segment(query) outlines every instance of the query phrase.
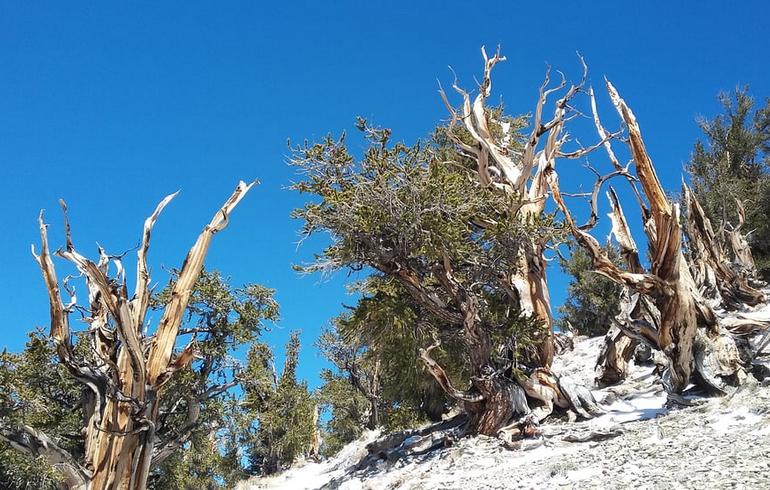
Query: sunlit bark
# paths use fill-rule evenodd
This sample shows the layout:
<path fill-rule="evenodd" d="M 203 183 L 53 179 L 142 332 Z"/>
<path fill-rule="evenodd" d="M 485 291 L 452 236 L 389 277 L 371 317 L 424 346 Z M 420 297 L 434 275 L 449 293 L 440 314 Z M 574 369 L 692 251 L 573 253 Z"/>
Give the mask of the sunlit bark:
<path fill-rule="evenodd" d="M 74 356 L 68 317 L 75 307 L 75 298 L 66 306 L 62 300 L 61 289 L 49 249 L 47 227 L 41 215 L 39 220 L 41 243 L 40 254 L 34 256 L 40 267 L 48 294 L 51 320 L 50 337 L 55 343 L 59 360 L 85 388 L 84 425 L 85 461 L 77 462 L 43 435 L 32 429 L 1 434 L 6 440 L 13 436 L 20 441 L 16 447 L 36 455 L 43 455 L 64 474 L 70 487 L 94 490 L 121 489 L 140 490 L 146 487 L 150 469 L 164 460 L 188 439 L 199 418 L 201 404 L 215 390 L 226 390 L 233 384 L 213 386 L 201 399 L 190 394 L 187 401 L 188 410 L 187 419 L 173 440 L 159 441 L 155 433 L 164 385 L 175 372 L 190 365 L 194 356 L 194 344 L 190 343 L 174 356 L 174 349 L 179 329 L 193 286 L 201 273 L 204 259 L 214 234 L 226 228 L 231 213 L 253 184 L 241 182 L 230 197 L 203 230 L 184 261 L 158 327 L 151 336 L 146 333 L 145 319 L 150 298 L 150 278 L 146 260 L 152 229 L 163 208 L 173 199 L 175 193 L 163 199 L 145 223 L 137 264 L 137 281 L 135 293 L 130 298 L 120 257 L 108 256 L 102 249 L 97 263 L 76 252 L 64 203 L 66 246 L 55 253 L 74 264 L 86 280 L 89 292 L 88 320 L 92 351 L 96 359 L 92 364 Z M 118 272 L 110 276 L 111 266 Z"/>

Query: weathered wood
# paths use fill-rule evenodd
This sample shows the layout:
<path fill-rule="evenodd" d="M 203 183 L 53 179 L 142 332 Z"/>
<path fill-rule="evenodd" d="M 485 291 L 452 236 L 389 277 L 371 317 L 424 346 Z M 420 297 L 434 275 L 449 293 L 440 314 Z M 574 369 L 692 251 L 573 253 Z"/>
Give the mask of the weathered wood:
<path fill-rule="evenodd" d="M 608 429 L 589 431 L 581 433 L 574 433 L 566 435 L 561 439 L 567 442 L 580 443 L 595 441 L 602 441 L 614 438 L 622 435 L 623 431 L 619 429 L 612 428 Z"/>
<path fill-rule="evenodd" d="M 356 469 L 361 469 L 372 465 L 381 460 L 395 461 L 404 457 L 421 454 L 448 444 L 457 436 L 462 434 L 462 426 L 468 422 L 467 414 L 459 414 L 444 421 L 430 425 L 421 429 L 396 432 L 391 433 L 382 438 L 370 443 L 366 447 L 368 454 L 356 465 Z"/>
<path fill-rule="evenodd" d="M 567 382 L 562 387 L 549 369 L 554 355 L 553 320 L 546 276 L 545 239 L 522 237 L 517 262 L 508 270 L 499 272 L 498 277 L 514 311 L 541 321 L 548 333 L 539 341 L 537 354 L 523 363 L 529 368 L 540 367 L 530 374 L 525 374 L 512 366 L 502 369 L 492 368 L 490 336 L 480 324 L 476 300 L 453 278 L 446 260 L 443 272 L 435 276 L 451 294 L 462 313 L 463 338 L 470 352 L 471 387 L 466 391 L 457 390 L 448 379 L 444 370 L 429 357 L 430 348 L 421 351 L 421 357 L 428 370 L 450 397 L 462 401 L 469 416 L 468 429 L 473 433 L 496 435 L 501 428 L 531 415 L 527 397 L 539 406 L 534 411 L 534 420 L 540 420 L 548 416 L 554 408 L 573 409 L 589 418 L 597 407 L 587 391 Z M 514 217 L 523 224 L 532 223 L 544 213 L 549 187 L 546 174 L 554 167 L 557 158 L 580 158 L 614 136 L 607 133 L 596 146 L 565 153 L 561 148 L 566 139 L 565 124 L 577 114 L 570 104 L 572 99 L 583 90 L 587 77 L 587 70 L 579 82 L 568 87 L 565 78 L 552 87 L 548 71 L 540 89 L 534 112 L 531 130 L 520 153 L 511 151 L 509 141 L 513 134 L 503 126 L 503 136 L 498 135 L 485 103 L 491 92 L 491 74 L 494 67 L 505 58 L 497 52 L 491 59 L 483 48 L 484 70 L 478 93 L 474 98 L 455 81 L 452 86 L 462 99 L 461 108 L 454 108 L 443 89 L 439 91 L 451 117 L 447 133 L 460 153 L 475 162 L 479 181 L 484 186 L 509 198 L 508 204 L 498 212 Z M 549 97 L 563 89 L 562 95 L 553 105 L 553 116 L 549 119 L 543 119 Z M 461 138 L 455 128 L 463 128 L 470 138 Z M 419 290 L 419 281 L 410 281 L 412 289 Z M 507 378 L 506 371 L 513 372 L 515 380 Z M 628 173 L 622 169 L 615 172 L 619 175 Z M 457 326 L 457 318 L 452 318 L 452 324 Z"/>
<path fill-rule="evenodd" d="M 63 479 L 62 484 L 69 490 L 87 490 L 91 474 L 87 469 L 82 467 L 68 452 L 60 447 L 50 438 L 39 430 L 27 425 L 22 425 L 12 428 L 0 427 L 0 437 L 14 449 L 24 453 L 33 458 L 41 458 L 62 475 Z"/>
<path fill-rule="evenodd" d="M 638 294 L 634 295 L 628 286 L 624 286 L 621 299 L 621 312 L 616 320 L 618 323 L 611 326 L 606 335 L 598 358 L 596 368 L 597 372 L 596 381 L 600 386 L 612 385 L 625 379 L 629 362 L 639 342 L 636 337 L 627 335 L 625 331 L 630 327 L 629 322 L 642 320 L 648 323 L 654 323 L 651 304 Z M 607 194 L 611 207 L 611 211 L 608 215 L 612 223 L 612 234 L 619 245 L 621 254 L 629 271 L 636 273 L 645 273 L 641 263 L 637 246 L 632 235 L 616 192 L 611 186 Z M 604 133 L 595 108 L 595 101 L 592 94 L 592 104 L 596 125 L 601 136 Z M 608 153 L 613 162 L 618 162 L 608 142 Z"/>
<path fill-rule="evenodd" d="M 553 165 L 556 157 L 578 158 L 585 153 L 581 151 L 566 154 L 561 152 L 562 134 L 570 109 L 569 102 L 585 85 L 586 76 L 577 84 L 571 85 L 562 98 L 555 103 L 553 117 L 547 121 L 543 121 L 543 113 L 549 96 L 567 86 L 564 79 L 554 87 L 549 87 L 550 81 L 548 72 L 540 90 L 534 113 L 531 131 L 520 154 L 515 155 L 506 148 L 504 141 L 494 138 L 485 104 L 491 92 L 491 74 L 494 67 L 506 59 L 497 52 L 491 59 L 482 46 L 484 62 L 484 73 L 478 94 L 472 102 L 469 93 L 453 83 L 454 90 L 461 95 L 463 103 L 460 110 L 454 109 L 442 88 L 440 93 L 451 116 L 448 134 L 462 154 L 477 162 L 478 177 L 481 184 L 511 197 L 511 208 L 499 211 L 515 214 L 523 223 L 529 222 L 544 212 L 548 188 L 543 175 L 543 169 Z M 504 274 L 504 282 L 514 290 L 520 312 L 538 317 L 547 328 L 549 334 L 540 343 L 540 365 L 549 367 L 555 354 L 552 337 L 553 317 L 546 276 L 545 243 L 533 238 L 522 245 L 519 259 L 514 270 Z M 472 137 L 473 143 L 465 142 L 455 134 L 454 127 L 461 124 Z"/>
<path fill-rule="evenodd" d="M 628 336 L 617 326 L 612 325 L 605 336 L 600 352 L 597 358 L 596 369 L 597 373 L 595 378 L 597 385 L 604 387 L 618 383 L 624 380 L 627 374 L 628 364 L 632 357 L 636 344 L 635 340 Z"/>
<path fill-rule="evenodd" d="M 745 235 L 741 233 L 743 227 L 745 222 L 745 209 L 742 201 L 736 198 L 736 207 L 738 219 L 738 225 L 727 232 L 730 246 L 736 263 L 740 268 L 748 277 L 755 278 L 757 274 L 757 270 L 751 250 Z"/>
<path fill-rule="evenodd" d="M 590 253 L 595 271 L 652 300 L 655 308 L 647 308 L 646 316 L 640 311 L 628 311 L 628 304 L 615 324 L 627 336 L 643 341 L 662 351 L 668 359 L 668 365 L 662 378 L 669 392 L 679 393 L 689 384 L 694 368 L 705 383 L 723 389 L 722 380 L 739 381 L 743 369 L 739 366 L 737 352 L 720 334 L 719 326 L 711 308 L 701 296 L 682 250 L 682 230 L 679 217 L 679 205 L 670 201 L 662 187 L 647 151 L 635 116 L 610 82 L 607 87 L 612 102 L 625 125 L 628 135 L 627 142 L 632 155 L 637 177 L 649 207 L 640 200 L 651 262 L 649 272 L 642 271 L 637 258 L 628 260 L 635 248 L 615 194 L 611 193 L 613 232 L 627 258 L 629 270 L 624 270 L 612 263 L 597 240 L 575 223 L 560 191 L 558 177 L 553 167 L 547 170 L 547 179 L 557 206 L 565 216 L 565 223 L 579 244 Z M 623 369 L 610 370 L 610 376 L 620 377 Z M 614 354 L 614 362 L 630 354 L 627 350 L 622 357 Z M 616 339 L 620 338 L 617 332 L 612 332 Z"/>
<path fill-rule="evenodd" d="M 685 218 L 688 242 L 690 246 L 689 262 L 693 277 L 704 296 L 719 299 L 721 304 L 729 309 L 736 309 L 744 305 L 753 306 L 762 303 L 765 299 L 763 293 L 749 285 L 748 278 L 752 266 L 746 266 L 746 261 L 754 261 L 742 249 L 742 244 L 737 242 L 744 241 L 739 226 L 729 234 L 733 248 L 739 247 L 735 255 L 737 263 L 733 266 L 702 207 L 688 185 L 683 185 L 683 193 L 687 214 Z M 738 208 L 742 210 L 740 202 Z"/>
<path fill-rule="evenodd" d="M 89 292 L 90 331 L 93 351 L 100 359 L 92 365 L 74 361 L 68 318 L 73 305 L 64 306 L 54 265 L 49 251 L 47 228 L 40 215 L 41 252 L 35 258 L 41 270 L 49 299 L 51 323 L 50 336 L 54 340 L 60 361 L 85 388 L 84 425 L 85 458 L 82 468 L 65 452 L 51 443 L 44 434 L 26 431 L 28 442 L 39 447 L 47 447 L 45 455 L 58 457 L 57 466 L 69 480 L 83 479 L 89 490 L 123 489 L 140 490 L 145 488 L 150 469 L 183 444 L 197 423 L 201 399 L 190 398 L 188 419 L 175 441 L 158 441 L 155 432 L 163 386 L 175 372 L 191 363 L 194 351 L 190 344 L 172 360 L 180 322 L 187 306 L 192 288 L 201 273 L 203 262 L 214 234 L 226 227 L 231 212 L 253 185 L 241 182 L 201 234 L 185 260 L 158 328 L 148 339 L 144 323 L 150 296 L 150 279 L 146 260 L 152 228 L 161 212 L 176 194 L 165 197 L 144 224 L 142 243 L 138 252 L 136 292 L 129 299 L 120 261 L 101 250 L 99 260 L 95 263 L 77 252 L 71 234 L 66 205 L 62 201 L 66 246 L 55 253 L 74 264 L 86 279 Z M 118 277 L 107 276 L 110 261 L 118 267 Z"/>

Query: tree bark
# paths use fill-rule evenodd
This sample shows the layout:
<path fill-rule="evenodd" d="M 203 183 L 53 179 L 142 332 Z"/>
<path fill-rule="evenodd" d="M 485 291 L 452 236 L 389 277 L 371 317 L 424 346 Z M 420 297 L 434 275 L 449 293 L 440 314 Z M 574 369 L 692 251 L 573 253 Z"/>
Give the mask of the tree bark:
<path fill-rule="evenodd" d="M 627 375 L 628 364 L 632 357 L 637 344 L 635 340 L 628 336 L 618 327 L 614 325 L 612 325 L 605 336 L 604 341 L 597 360 L 597 367 L 596 382 L 598 386 L 602 387 L 616 384 L 624 380 Z"/>
<path fill-rule="evenodd" d="M 740 233 L 740 226 L 730 233 L 730 242 L 733 248 L 737 264 L 732 264 L 702 207 L 688 186 L 684 185 L 683 192 L 687 214 L 686 218 L 688 242 L 690 246 L 689 260 L 694 279 L 704 296 L 719 299 L 722 305 L 729 309 L 737 309 L 744 305 L 754 306 L 764 301 L 764 294 L 748 284 L 748 277 L 752 266 L 746 264 L 749 260 L 753 263 L 749 250 L 747 258 L 739 242 L 744 239 Z M 736 254 L 735 246 L 739 246 Z M 743 207 L 738 205 L 740 211 Z"/>
<path fill-rule="evenodd" d="M 86 278 L 89 291 L 91 333 L 93 352 L 101 358 L 91 366 L 74 359 L 68 320 L 72 305 L 63 305 L 55 268 L 49 252 L 46 226 L 40 216 L 41 253 L 35 257 L 41 269 L 49 296 L 51 324 L 50 336 L 55 341 L 60 362 L 67 367 L 76 379 L 84 384 L 85 396 L 85 460 L 83 464 L 89 490 L 125 489 L 144 490 L 158 448 L 171 447 L 160 445 L 156 435 L 160 402 L 164 385 L 176 371 L 189 365 L 194 355 L 192 343 L 172 359 L 178 331 L 193 287 L 199 276 L 213 235 L 226 227 L 231 213 L 253 184 L 241 183 L 205 228 L 187 255 L 160 323 L 146 352 L 145 317 L 150 298 L 149 277 L 146 258 L 152 228 L 162 210 L 176 194 L 166 197 L 146 221 L 137 262 L 137 287 L 133 298 L 129 298 L 121 265 L 117 261 L 118 277 L 108 277 L 109 263 L 114 260 L 101 251 L 97 264 L 80 255 L 74 247 L 64 203 L 66 247 L 56 253 L 73 263 Z M 197 402 L 190 410 L 199 410 Z"/>
<path fill-rule="evenodd" d="M 626 325 L 628 334 L 653 345 L 665 354 L 670 362 L 662 378 L 669 392 L 680 393 L 690 382 L 693 369 L 697 369 L 701 379 L 711 386 L 723 389 L 722 381 L 732 377 L 739 378 L 741 369 L 737 361 L 735 349 L 730 349 L 731 339 L 721 335 L 714 313 L 700 295 L 682 250 L 682 231 L 679 218 L 679 206 L 671 203 L 663 190 L 646 149 L 634 115 L 612 85 L 607 81 L 609 95 L 627 129 L 629 145 L 638 178 L 649 205 L 649 210 L 642 204 L 651 263 L 650 273 L 621 270 L 609 260 L 596 239 L 575 224 L 559 190 L 558 177 L 553 169 L 548 169 L 548 181 L 558 207 L 565 216 L 565 222 L 575 238 L 592 255 L 594 268 L 611 279 L 652 299 L 660 316 L 656 325 L 642 319 L 630 317 Z M 701 357 L 705 362 L 696 362 L 696 355 Z"/>

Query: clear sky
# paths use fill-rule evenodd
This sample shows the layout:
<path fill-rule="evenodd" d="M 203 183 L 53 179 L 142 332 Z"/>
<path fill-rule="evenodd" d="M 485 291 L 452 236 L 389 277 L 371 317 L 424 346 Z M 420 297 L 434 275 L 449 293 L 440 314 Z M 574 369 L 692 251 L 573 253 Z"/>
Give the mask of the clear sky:
<path fill-rule="evenodd" d="M 144 219 L 166 193 L 182 190 L 157 223 L 150 259 L 158 279 L 163 268 L 178 267 L 191 243 L 240 178 L 262 180 L 235 212 L 229 228 L 215 239 L 207 263 L 237 283 L 256 282 L 277 289 L 283 321 L 264 337 L 275 348 L 283 345 L 291 329 L 302 329 L 304 343 L 299 371 L 314 387 L 321 362 L 311 346 L 318 333 L 351 297 L 346 295 L 344 273 L 329 280 L 298 276 L 289 266 L 307 259 L 319 246 L 319 240 L 297 248 L 297 224 L 288 217 L 302 198 L 285 189 L 293 176 L 286 160 L 286 140 L 310 139 L 352 128 L 356 114 L 395 129 L 394 137 L 411 143 L 447 115 L 436 92 L 436 79 L 451 80 L 447 65 L 452 65 L 469 88 L 480 69 L 479 46 L 501 44 L 508 61 L 496 70 L 495 97 L 502 94 L 510 113 L 530 112 L 546 63 L 577 77 L 576 50 L 586 57 L 596 86 L 608 75 L 635 111 L 665 186 L 674 190 L 698 132 L 694 119 L 717 112 L 716 93 L 748 82 L 757 98 L 770 95 L 770 8 L 766 2 L 572 2 L 294 2 L 112 2 L 5 2 L 0 3 L 0 203 L 3 237 L 0 241 L 0 348 L 21 349 L 28 329 L 49 325 L 45 289 L 28 247 L 37 241 L 36 213 L 46 208 L 54 247 L 63 242 L 57 199 L 68 200 L 76 243 L 90 255 L 97 241 L 113 253 L 136 246 Z M 556 303 L 563 301 L 566 278 L 551 274 L 551 290 Z"/>

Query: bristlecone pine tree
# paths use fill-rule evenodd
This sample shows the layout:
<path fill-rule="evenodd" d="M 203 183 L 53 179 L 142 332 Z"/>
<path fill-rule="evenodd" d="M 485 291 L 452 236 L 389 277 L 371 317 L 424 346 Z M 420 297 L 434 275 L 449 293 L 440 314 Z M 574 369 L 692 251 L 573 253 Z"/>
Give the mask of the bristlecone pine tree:
<path fill-rule="evenodd" d="M 468 93 L 454 85 L 463 98 L 462 108 L 456 111 L 443 96 L 453 117 L 448 126 L 439 127 L 431 139 L 411 146 L 390 143 L 390 130 L 373 128 L 360 119 L 358 126 L 371 144 L 360 160 L 348 153 L 344 137 L 296 147 L 292 160 L 302 178 L 293 188 L 314 198 L 294 214 L 305 221 L 305 233 L 328 232 L 334 242 L 305 271 L 372 268 L 380 275 L 398 283 L 407 292 L 417 314 L 413 329 L 432 332 L 436 340 L 420 348 L 420 360 L 444 391 L 464 406 L 468 419 L 465 431 L 510 438 L 532 433 L 534 425 L 557 407 L 574 411 L 587 418 L 599 411 L 588 390 L 552 373 L 549 368 L 553 353 L 550 310 L 543 252 L 547 243 L 562 233 L 562 228 L 545 209 L 547 186 L 544 172 L 555 158 L 563 125 L 573 112 L 568 103 L 583 85 L 571 86 L 557 104 L 553 118 L 544 122 L 541 115 L 548 96 L 566 84 L 548 90 L 544 84 L 536 109 L 531 133 L 521 138 L 522 120 L 505 116 L 501 107 L 484 107 L 491 88 L 490 71 L 503 57 L 486 58 L 480 93 L 472 103 Z M 460 341 L 467 368 L 468 389 L 460 389 L 433 355 L 443 342 Z M 581 150 L 560 156 L 576 158 L 586 153 Z"/>
<path fill-rule="evenodd" d="M 615 349 L 615 355 L 609 356 L 603 353 L 605 361 L 620 362 L 620 366 L 610 363 L 601 367 L 607 372 L 615 370 L 613 377 L 621 378 L 631 339 L 647 343 L 664 354 L 668 362 L 663 374 L 663 381 L 673 400 L 691 383 L 716 391 L 727 392 L 729 388 L 742 382 L 746 374 L 736 341 L 731 331 L 767 328 L 765 324 L 742 320 L 720 325 L 712 309 L 701 294 L 706 277 L 715 277 L 725 304 L 756 304 L 764 299 L 763 294 L 750 286 L 748 278 L 744 276 L 752 269 L 748 267 L 738 272 L 727 266 L 727 255 L 723 252 L 697 202 L 685 186 L 685 197 L 689 213 L 689 247 L 700 252 L 686 257 L 683 250 L 684 238 L 679 204 L 672 202 L 663 190 L 645 146 L 634 114 L 610 82 L 606 82 L 609 95 L 627 130 L 627 141 L 637 176 L 631 179 L 626 169 L 620 165 L 597 115 L 593 92 L 589 90 L 596 126 L 610 160 L 616 169 L 614 173 L 597 179 L 591 201 L 592 209 L 596 209 L 596 201 L 601 185 L 613 176 L 624 176 L 634 189 L 638 179 L 647 202 L 637 193 L 651 258 L 649 270 L 643 268 L 616 193 L 611 187 L 608 193 L 611 207 L 612 232 L 628 265 L 625 269 L 614 264 L 596 239 L 588 233 L 595 223 L 578 227 L 564 200 L 555 169 L 549 166 L 544 173 L 557 205 L 564 215 L 565 223 L 579 244 L 591 255 L 594 269 L 627 288 L 620 314 L 614 324 L 625 335 L 609 336 L 605 349 Z M 700 275 L 693 271 L 707 269 L 709 273 Z M 611 345 L 622 339 L 624 346 Z"/>
<path fill-rule="evenodd" d="M 663 191 L 641 137 L 634 115 L 608 81 L 608 94 L 625 124 L 631 163 L 621 166 L 612 144 L 622 132 L 609 133 L 600 122 L 592 89 L 586 86 L 587 68 L 579 82 L 568 86 L 564 79 L 551 88 L 548 75 L 540 90 L 529 131 L 521 136 L 522 120 L 505 116 L 501 107 L 487 107 L 493 67 L 505 59 L 497 52 L 491 59 L 482 48 L 484 70 L 477 96 L 473 97 L 455 81 L 452 86 L 461 97 L 460 107 L 455 109 L 444 90 L 439 91 L 450 113 L 449 125 L 438 128 L 432 138 L 412 146 L 390 143 L 391 132 L 358 122 L 370 146 L 358 160 L 348 152 L 344 137 L 296 147 L 292 161 L 303 177 L 293 188 L 313 195 L 313 200 L 294 214 L 305 221 L 305 233 L 328 232 L 333 242 L 306 271 L 369 268 L 397 283 L 407 292 L 417 313 L 414 331 L 425 331 L 425 322 L 435 325 L 434 342 L 419 350 L 422 363 L 446 393 L 465 407 L 465 431 L 513 438 L 533 433 L 535 424 L 558 406 L 588 418 L 599 410 L 586 390 L 549 370 L 553 351 L 550 308 L 543 253 L 550 244 L 558 244 L 566 230 L 586 252 L 591 268 L 622 287 L 621 303 L 601 356 L 600 382 L 615 382 L 624 376 L 625 364 L 637 341 L 646 342 L 668 358 L 662 379 L 673 400 L 691 383 L 724 392 L 745 378 L 744 362 L 731 332 L 767 328 L 746 318 L 720 324 L 700 292 L 704 282 L 692 271 L 706 264 L 716 278 L 722 300 L 735 305 L 760 303 L 765 297 L 753 285 L 751 263 L 738 268 L 724 267 L 724 258 L 749 262 L 749 256 L 736 249 L 727 254 L 708 232 L 709 224 L 689 228 L 688 248 L 714 251 L 687 261 L 679 208 Z M 603 185 L 618 177 L 629 183 L 639 205 L 649 245 L 650 267 L 644 268 L 614 188 L 608 190 L 614 236 L 624 265 L 619 265 L 589 233 L 599 221 L 598 198 Z M 581 158 L 604 147 L 613 170 L 598 177 L 589 196 L 590 216 L 586 223 L 577 225 L 560 189 L 556 167 L 557 160 Z M 579 116 L 577 97 L 588 94 L 599 142 L 592 146 L 566 150 L 568 123 Z M 432 354 L 448 339 L 460 339 L 468 368 L 467 379 L 453 380 Z M 549 193 L 564 218 L 563 225 L 545 210 Z M 551 119 L 543 117 L 549 100 L 558 92 Z M 697 202 L 689 196 L 688 209 L 697 214 Z"/>
<path fill-rule="evenodd" d="M 80 428 L 83 444 L 82 459 L 78 460 L 41 430 L 26 424 L 2 424 L 0 434 L 13 448 L 44 459 L 65 477 L 63 484 L 70 488 L 95 490 L 118 489 L 145 489 L 151 471 L 188 440 L 200 414 L 200 406 L 210 395 L 229 389 L 230 383 L 209 385 L 203 393 L 175 393 L 187 407 L 187 415 L 181 427 L 167 433 L 168 439 L 161 440 L 164 395 L 176 373 L 190 366 L 196 355 L 195 337 L 181 352 L 174 353 L 180 327 L 213 236 L 226 227 L 232 211 L 253 185 L 241 182 L 230 197 L 205 228 L 189 252 L 174 281 L 157 328 L 148 333 L 145 317 L 151 302 L 150 277 L 146 260 L 152 228 L 159 215 L 175 194 L 163 199 L 145 223 L 141 245 L 138 251 L 136 288 L 133 294 L 129 292 L 119 257 L 107 255 L 102 249 L 96 263 L 77 252 L 71 236 L 64 203 L 66 245 L 55 254 L 71 262 L 85 278 L 88 288 L 88 307 L 79 307 L 66 279 L 60 284 L 49 249 L 47 227 L 41 214 L 39 221 L 41 242 L 39 254 L 35 256 L 42 272 L 50 303 L 50 333 L 60 364 L 82 388 L 83 421 Z M 68 317 L 76 309 L 83 312 L 90 329 L 85 333 L 88 356 L 77 353 Z M 65 303 L 62 297 L 62 288 L 71 294 L 72 301 Z M 110 275 L 113 266 L 118 273 Z"/>

